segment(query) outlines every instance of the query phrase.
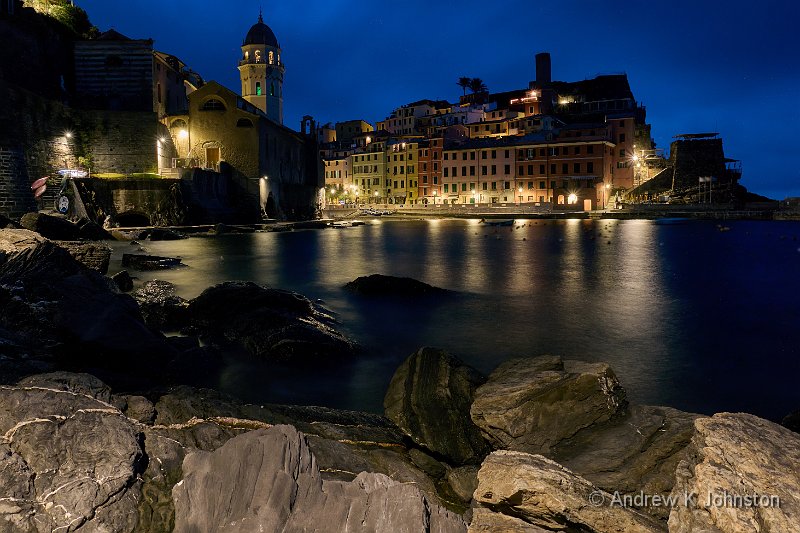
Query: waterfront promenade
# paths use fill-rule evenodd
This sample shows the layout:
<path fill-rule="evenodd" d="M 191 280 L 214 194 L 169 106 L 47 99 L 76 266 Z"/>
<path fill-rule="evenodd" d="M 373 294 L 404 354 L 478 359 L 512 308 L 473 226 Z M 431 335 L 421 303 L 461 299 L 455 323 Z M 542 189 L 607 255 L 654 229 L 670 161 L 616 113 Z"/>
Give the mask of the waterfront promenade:
<path fill-rule="evenodd" d="M 688 218 L 703 219 L 718 219 L 722 220 L 735 219 L 772 220 L 776 212 L 768 209 L 734 209 L 728 205 L 677 205 L 641 204 L 621 209 L 613 209 L 589 211 L 564 209 L 562 205 L 557 208 L 524 205 L 505 205 L 501 206 L 479 205 L 469 205 L 406 206 L 373 204 L 359 207 L 334 207 L 323 210 L 323 218 L 338 219 L 350 219 L 363 216 L 368 209 L 390 212 L 392 217 L 413 218 L 444 218 L 531 219 L 599 218 L 628 219 Z"/>

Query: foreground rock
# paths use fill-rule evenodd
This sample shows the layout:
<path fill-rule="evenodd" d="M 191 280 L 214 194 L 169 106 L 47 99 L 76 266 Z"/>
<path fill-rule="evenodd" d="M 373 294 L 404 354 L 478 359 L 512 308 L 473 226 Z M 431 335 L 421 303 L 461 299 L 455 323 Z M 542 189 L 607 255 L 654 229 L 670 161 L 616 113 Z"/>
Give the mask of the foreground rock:
<path fill-rule="evenodd" d="M 37 233 L 48 239 L 70 241 L 79 240 L 80 236 L 80 228 L 62 216 L 57 216 L 36 212 L 32 212 L 24 215 L 20 218 L 20 223 L 24 228 Z"/>
<path fill-rule="evenodd" d="M 709 418 L 700 418 L 695 423 L 696 430 L 687 457 L 679 466 L 673 494 L 681 504 L 672 511 L 669 521 L 670 533 L 691 533 L 705 531 L 717 533 L 774 532 L 800 531 L 800 436 L 778 425 L 748 414 L 721 413 Z M 696 495 L 695 504 L 684 505 L 684 494 Z"/>
<path fill-rule="evenodd" d="M 270 429 L 255 431 L 232 439 L 215 452 L 195 452 L 186 457 L 183 465 L 184 479 L 172 489 L 176 511 L 175 532 L 218 531 L 256 532 L 265 531 L 301 532 L 310 530 L 323 532 L 428 531 L 440 533 L 463 532 L 467 528 L 461 518 L 427 501 L 424 495 L 413 485 L 397 483 L 380 474 L 359 474 L 352 482 L 324 481 L 303 435 L 290 426 L 277 426 Z"/>
<path fill-rule="evenodd" d="M 0 530 L 22 532 L 90 530 L 133 532 L 137 521 L 137 503 L 141 495 L 139 476 L 145 468 L 137 430 L 124 416 L 107 403 L 79 393 L 36 387 L 0 387 L 0 474 L 3 502 L 0 508 Z"/>
<path fill-rule="evenodd" d="M 105 370 L 124 380 L 138 374 L 152 375 L 147 366 L 176 354 L 163 337 L 155 334 L 143 323 L 138 306 L 131 297 L 119 293 L 111 280 L 77 262 L 69 253 L 50 242 L 42 242 L 33 247 L 12 255 L 0 267 L 0 330 L 14 332 L 16 345 L 22 350 L 58 360 L 59 364 L 72 368 L 85 368 L 92 367 Z M 30 359 L 22 358 L 9 364 L 27 364 Z"/>
<path fill-rule="evenodd" d="M 667 497 L 673 489 L 677 465 L 686 455 L 686 449 L 694 432 L 694 422 L 699 416 L 666 407 L 630 406 L 624 414 L 610 423 L 588 428 L 552 449 L 549 457 L 589 480 L 599 487 L 609 491 L 619 491 L 624 494 L 635 494 L 640 492 Z M 664 520 L 670 512 L 667 507 L 653 506 L 642 509 Z M 564 417 L 569 419 L 569 414 L 565 413 Z"/>
<path fill-rule="evenodd" d="M 562 464 L 602 489 L 627 494 L 644 493 L 668 497 L 673 488 L 675 469 L 684 456 L 694 430 L 694 420 L 699 416 L 664 407 L 630 406 L 625 400 L 625 392 L 608 365 L 565 361 L 555 357 L 541 357 L 533 359 L 518 359 L 502 364 L 478 390 L 471 410 L 473 419 L 496 448 L 541 454 Z M 642 509 L 661 519 L 667 519 L 670 510 L 662 505 Z"/>
<path fill-rule="evenodd" d="M 471 418 L 494 447 L 547 455 L 559 443 L 575 435 L 582 429 L 611 420 L 626 404 L 625 393 L 610 367 L 603 363 L 587 363 L 576 361 L 562 361 L 560 357 L 546 356 L 532 359 L 514 359 L 501 364 L 490 376 L 487 382 L 477 389 L 471 409 Z"/>
<path fill-rule="evenodd" d="M 344 286 L 345 290 L 363 296 L 396 296 L 412 298 L 416 297 L 448 294 L 447 290 L 432 286 L 414 279 L 405 277 L 398 277 L 375 274 L 372 275 L 360 277 Z"/>
<path fill-rule="evenodd" d="M 161 280 L 152 280 L 143 284 L 141 288 L 134 292 L 133 296 L 139 305 L 145 322 L 149 326 L 159 330 L 178 329 L 187 324 L 187 317 L 188 301 L 176 295 L 176 287 L 172 283 Z"/>
<path fill-rule="evenodd" d="M 385 414 L 417 444 L 457 465 L 480 462 L 489 450 L 478 429 L 472 421 L 469 414 L 475 391 L 486 379 L 478 372 L 442 350 L 423 348 L 405 360 L 395 373 L 391 381 L 384 400 Z"/>
<path fill-rule="evenodd" d="M 72 257 L 86 266 L 103 274 L 107 272 L 110 260 L 111 250 L 107 245 L 100 243 L 86 243 L 70 241 L 54 241 L 56 245 L 68 251 Z M 48 240 L 37 233 L 26 229 L 0 229 L 0 263 L 2 263 L 5 257 L 34 247 Z"/>
<path fill-rule="evenodd" d="M 355 345 L 332 327 L 333 319 L 303 296 L 289 291 L 267 288 L 251 282 L 228 282 L 207 289 L 199 296 L 190 301 L 188 310 L 192 326 L 209 342 L 221 344 L 236 343 L 253 355 L 283 362 L 313 362 L 319 364 L 334 363 L 355 353 Z"/>
<path fill-rule="evenodd" d="M 578 476 L 562 466 L 541 456 L 509 451 L 498 451 L 491 454 L 483 464 L 478 474 L 478 487 L 475 492 L 475 499 L 481 507 L 475 511 L 469 532 L 498 531 L 518 532 L 533 531 L 575 531 L 601 533 L 634 533 L 663 532 L 667 529 L 662 524 L 647 516 L 625 508 L 608 505 L 611 501 L 612 495 L 599 490 L 588 481 Z"/>

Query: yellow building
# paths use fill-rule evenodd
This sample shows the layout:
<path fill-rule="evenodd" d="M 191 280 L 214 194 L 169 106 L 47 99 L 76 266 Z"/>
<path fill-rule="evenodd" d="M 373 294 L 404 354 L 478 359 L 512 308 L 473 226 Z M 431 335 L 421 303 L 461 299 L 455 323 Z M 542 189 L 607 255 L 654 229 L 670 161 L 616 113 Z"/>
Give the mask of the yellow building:
<path fill-rule="evenodd" d="M 393 139 L 388 142 L 386 149 L 387 171 L 386 182 L 388 203 L 410 205 L 416 204 L 418 199 L 418 179 L 419 165 L 417 160 L 419 144 L 416 139 Z"/>
<path fill-rule="evenodd" d="M 356 203 L 383 203 L 387 197 L 386 178 L 386 138 L 377 138 L 372 140 L 359 151 L 350 156 L 350 165 L 353 177 L 352 191 L 351 195 L 355 197 Z"/>

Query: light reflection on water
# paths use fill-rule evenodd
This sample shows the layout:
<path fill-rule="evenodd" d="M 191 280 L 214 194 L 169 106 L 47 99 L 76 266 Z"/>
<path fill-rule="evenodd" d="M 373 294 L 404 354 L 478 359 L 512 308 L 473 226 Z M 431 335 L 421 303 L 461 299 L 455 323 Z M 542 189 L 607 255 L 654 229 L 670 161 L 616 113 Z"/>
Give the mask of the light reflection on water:
<path fill-rule="evenodd" d="M 380 221 L 356 228 L 236 235 L 143 244 L 148 253 L 182 257 L 188 268 L 139 274 L 142 280 L 160 278 L 176 283 L 180 294 L 189 299 L 211 285 L 229 280 L 247 280 L 297 291 L 323 302 L 340 320 L 342 329 L 366 348 L 354 365 L 320 375 L 309 368 L 301 375 L 255 361 L 232 360 L 213 385 L 249 401 L 309 403 L 381 412 L 383 394 L 394 369 L 407 355 L 422 345 L 440 346 L 487 373 L 507 357 L 549 354 L 611 363 L 635 402 L 664 404 L 695 411 L 743 410 L 775 418 L 800 407 L 800 396 L 794 383 L 800 369 L 800 280 L 799 225 L 793 223 L 735 222 L 730 232 L 719 232 L 713 222 L 694 222 L 678 225 L 658 225 L 651 221 L 577 220 L 517 221 L 514 227 L 489 227 L 465 220 Z M 340 289 L 347 281 L 373 273 L 408 276 L 462 293 L 437 305 L 354 299 Z M 117 242 L 111 272 L 119 269 L 121 254 L 137 247 Z"/>

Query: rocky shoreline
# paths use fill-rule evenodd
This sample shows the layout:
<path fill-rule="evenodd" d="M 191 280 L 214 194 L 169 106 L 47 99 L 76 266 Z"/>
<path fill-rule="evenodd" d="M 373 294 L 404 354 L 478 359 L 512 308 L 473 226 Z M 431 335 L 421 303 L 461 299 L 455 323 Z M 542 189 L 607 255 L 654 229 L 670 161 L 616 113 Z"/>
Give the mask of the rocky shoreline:
<path fill-rule="evenodd" d="M 385 415 L 313 407 L 246 404 L 213 390 L 186 386 L 181 372 L 214 373 L 222 350 L 234 350 L 281 364 L 331 364 L 359 356 L 359 347 L 337 330 L 336 322 L 325 310 L 299 294 L 242 282 L 223 283 L 186 302 L 167 283 L 150 281 L 129 296 L 77 247 L 104 244 L 51 241 L 30 230 L 13 228 L 0 232 L 0 530 L 28 532 L 59 531 L 180 532 L 210 531 L 609 532 L 691 532 L 800 531 L 800 434 L 749 414 L 719 413 L 710 418 L 665 407 L 631 405 L 612 368 L 605 364 L 568 360 L 549 355 L 508 360 L 486 377 L 441 349 L 425 347 L 410 355 L 396 371 L 384 398 Z M 354 281 L 355 292 L 374 297 L 376 292 L 437 294 L 416 281 L 375 278 Z M 180 337 L 165 337 L 166 330 L 182 332 Z"/>

